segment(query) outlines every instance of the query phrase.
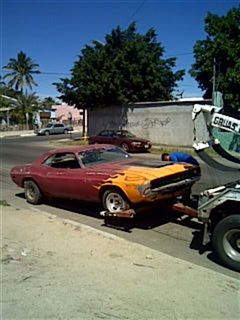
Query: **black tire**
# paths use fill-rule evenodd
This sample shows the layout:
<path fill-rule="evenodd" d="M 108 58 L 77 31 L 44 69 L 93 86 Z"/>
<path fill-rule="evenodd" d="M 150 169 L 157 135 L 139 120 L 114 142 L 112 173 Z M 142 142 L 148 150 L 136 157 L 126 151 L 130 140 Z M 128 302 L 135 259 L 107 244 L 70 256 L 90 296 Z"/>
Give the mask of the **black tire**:
<path fill-rule="evenodd" d="M 64 134 L 68 134 L 68 130 L 66 129 L 64 129 Z"/>
<path fill-rule="evenodd" d="M 26 180 L 24 183 L 24 187 L 25 197 L 27 201 L 28 202 L 32 204 L 40 204 L 42 201 L 42 194 L 39 188 L 35 182 L 31 180 Z"/>
<path fill-rule="evenodd" d="M 221 262 L 226 266 L 236 271 L 240 271 L 240 215 L 230 215 L 219 222 L 216 226 L 213 232 L 212 240 L 212 244 L 214 251 L 217 255 Z"/>
<path fill-rule="evenodd" d="M 104 209 L 109 212 L 113 213 L 122 211 L 126 210 L 130 208 L 130 204 L 128 200 L 121 190 L 115 189 L 109 189 L 104 192 L 102 200 Z"/>
<path fill-rule="evenodd" d="M 129 147 L 127 143 L 123 142 L 121 145 L 121 147 L 125 152 L 129 152 Z"/>
<path fill-rule="evenodd" d="M 49 131 L 45 131 L 44 135 L 45 133 L 45 136 L 47 136 L 51 133 Z"/>

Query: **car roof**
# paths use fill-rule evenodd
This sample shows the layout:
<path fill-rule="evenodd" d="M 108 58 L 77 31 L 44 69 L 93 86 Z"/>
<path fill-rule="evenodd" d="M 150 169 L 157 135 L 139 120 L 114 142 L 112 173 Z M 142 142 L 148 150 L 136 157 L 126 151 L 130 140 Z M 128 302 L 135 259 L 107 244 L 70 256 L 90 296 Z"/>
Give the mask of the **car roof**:
<path fill-rule="evenodd" d="M 58 153 L 73 152 L 75 153 L 85 151 L 94 149 L 98 149 L 106 147 L 112 147 L 116 148 L 116 146 L 109 144 L 94 144 L 96 145 L 92 145 L 78 146 L 70 147 L 58 148 L 50 150 L 49 152 L 53 153 L 51 154 L 58 152 Z"/>
<path fill-rule="evenodd" d="M 47 158 L 56 153 L 65 153 L 70 152 L 74 153 L 83 152 L 88 150 L 92 150 L 97 149 L 109 147 L 115 148 L 119 148 L 115 146 L 110 144 L 96 144 L 94 145 L 79 146 L 69 147 L 57 148 L 49 150 L 49 151 L 41 155 L 34 163 L 39 163 L 43 161 Z"/>
<path fill-rule="evenodd" d="M 48 151 L 39 156 L 33 163 L 36 165 L 40 164 L 52 155 L 56 153 L 65 153 L 70 152 L 74 153 L 83 152 L 89 150 L 95 150 L 103 148 L 119 148 L 111 144 L 98 144 L 96 145 L 92 145 L 82 146 L 72 147 L 56 148 Z"/>

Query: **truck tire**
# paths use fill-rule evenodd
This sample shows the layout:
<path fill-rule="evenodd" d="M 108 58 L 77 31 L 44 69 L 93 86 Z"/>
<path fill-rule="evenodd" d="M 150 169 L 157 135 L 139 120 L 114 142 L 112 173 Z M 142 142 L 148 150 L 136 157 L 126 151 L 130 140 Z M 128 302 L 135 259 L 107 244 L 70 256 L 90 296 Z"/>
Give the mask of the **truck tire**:
<path fill-rule="evenodd" d="M 212 239 L 212 244 L 214 252 L 216 253 L 218 257 L 224 265 L 236 271 L 240 271 L 240 215 L 236 214 L 237 215 L 231 215 L 221 220 L 216 226 L 213 232 Z"/>

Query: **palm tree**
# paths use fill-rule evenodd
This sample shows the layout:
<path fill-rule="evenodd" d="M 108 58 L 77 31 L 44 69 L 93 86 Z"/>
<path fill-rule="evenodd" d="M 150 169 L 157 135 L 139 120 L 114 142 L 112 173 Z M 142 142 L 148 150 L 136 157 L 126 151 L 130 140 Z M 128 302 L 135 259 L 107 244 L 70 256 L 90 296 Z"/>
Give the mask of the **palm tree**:
<path fill-rule="evenodd" d="M 12 58 L 10 59 L 8 64 L 2 68 L 11 71 L 3 77 L 4 79 L 8 78 L 10 79 L 8 83 L 9 87 L 14 87 L 15 91 L 20 89 L 20 92 L 23 93 L 23 90 L 25 85 L 31 89 L 33 85 L 37 86 L 37 85 L 33 79 L 33 74 L 39 74 L 40 72 L 38 69 L 39 65 L 33 62 L 31 58 L 27 57 L 25 53 L 21 51 L 17 54 L 17 59 Z"/>
<path fill-rule="evenodd" d="M 52 105 L 57 104 L 55 100 L 51 97 L 46 97 L 46 99 L 45 97 L 41 103 L 42 107 L 47 109 L 51 109 Z"/>
<path fill-rule="evenodd" d="M 33 114 L 34 111 L 38 111 L 39 107 L 39 100 L 35 93 L 28 94 L 27 91 L 25 94 L 19 95 L 17 99 L 14 103 L 15 108 L 14 111 L 14 116 L 19 119 L 23 125 L 26 121 L 27 128 L 28 130 L 28 126 L 29 122 L 32 122 L 32 118 Z"/>

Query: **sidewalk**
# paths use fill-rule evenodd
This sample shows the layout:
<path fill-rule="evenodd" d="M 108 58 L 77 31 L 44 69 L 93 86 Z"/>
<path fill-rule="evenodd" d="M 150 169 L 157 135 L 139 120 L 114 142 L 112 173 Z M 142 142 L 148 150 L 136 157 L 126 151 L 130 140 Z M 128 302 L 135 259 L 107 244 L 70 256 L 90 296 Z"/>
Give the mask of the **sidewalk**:
<path fill-rule="evenodd" d="M 132 243 L 117 237 L 71 221 L 61 219 L 52 215 L 34 210 L 20 210 L 11 206 L 1 206 L 2 215 L 2 260 L 1 264 L 2 270 L 2 319 L 131 319 L 141 320 L 174 319 L 239 319 L 240 309 L 240 281 L 137 244 Z"/>
<path fill-rule="evenodd" d="M 16 131 L 12 130 L 14 131 L 1 131 L 0 134 L 0 138 L 9 137 L 14 137 L 23 136 L 21 137 L 28 136 L 34 136 L 35 134 L 33 130 L 26 130 Z"/>

